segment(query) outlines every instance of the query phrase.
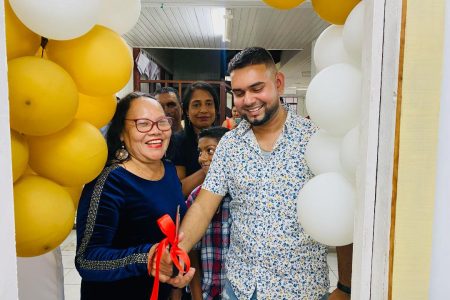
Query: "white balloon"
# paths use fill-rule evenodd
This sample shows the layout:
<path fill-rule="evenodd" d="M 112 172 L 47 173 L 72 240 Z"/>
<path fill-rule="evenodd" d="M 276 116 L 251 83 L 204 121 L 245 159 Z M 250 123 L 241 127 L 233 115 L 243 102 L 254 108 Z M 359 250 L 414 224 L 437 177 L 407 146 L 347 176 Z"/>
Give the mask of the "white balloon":
<path fill-rule="evenodd" d="M 360 64 L 362 56 L 363 35 L 364 31 L 364 16 L 365 10 L 364 1 L 361 1 L 355 6 L 348 16 L 344 25 L 342 37 L 344 46 L 348 54 L 356 61 Z"/>
<path fill-rule="evenodd" d="M 133 28 L 137 22 L 139 18 L 141 10 L 141 0 L 102 0 L 102 9 L 97 23 L 104 26 L 109 28 L 119 34 L 124 34 Z"/>
<path fill-rule="evenodd" d="M 38 1 L 34 0 L 10 0 L 11 6 L 17 16 L 22 22 L 26 26 L 33 31 L 38 34 L 49 39 L 60 40 L 66 40 L 75 38 L 85 34 L 95 25 L 100 11 L 100 0 L 42 0 Z"/>
<path fill-rule="evenodd" d="M 317 74 L 312 80 L 307 90 L 305 99 L 307 111 L 310 117 L 320 128 L 324 129 L 330 134 L 342 136 L 349 130 L 357 125 L 360 119 L 361 99 L 361 73 L 359 69 L 349 64 L 336 64 L 326 68 Z"/>
<path fill-rule="evenodd" d="M 323 130 L 319 130 L 311 137 L 305 151 L 305 159 L 309 167 L 314 175 L 318 175 L 322 173 L 331 172 L 338 172 L 342 171 L 342 169 L 339 154 L 342 139 L 339 137 L 333 136 L 329 134 Z"/>
<path fill-rule="evenodd" d="M 341 246 L 349 244 L 353 242 L 353 236 L 355 201 L 356 196 L 354 188 L 344 176 L 339 173 L 333 172 L 329 172 L 313 177 L 301 190 L 298 196 L 297 203 L 297 212 L 298 220 L 305 232 L 315 240 L 323 244 L 331 246 Z"/>
<path fill-rule="evenodd" d="M 317 72 L 318 72 L 325 68 L 334 64 L 341 63 L 346 63 L 355 64 L 356 62 L 347 52 L 344 47 L 342 36 L 343 26 L 335 25 L 331 25 L 322 32 L 318 38 L 315 44 L 313 53 L 314 61 L 316 68 Z"/>
<path fill-rule="evenodd" d="M 340 148 L 340 161 L 344 171 L 353 179 L 356 175 L 356 171 L 359 160 L 359 125 L 349 131 L 343 138 Z"/>

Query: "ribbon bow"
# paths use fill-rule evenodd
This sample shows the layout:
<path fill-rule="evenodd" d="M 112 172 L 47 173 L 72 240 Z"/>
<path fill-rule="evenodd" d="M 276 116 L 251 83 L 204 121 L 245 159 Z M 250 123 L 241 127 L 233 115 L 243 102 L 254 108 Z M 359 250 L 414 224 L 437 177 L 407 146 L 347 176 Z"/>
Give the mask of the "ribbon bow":
<path fill-rule="evenodd" d="M 161 230 L 166 236 L 159 244 L 156 250 L 156 256 L 155 277 L 151 296 L 150 300 L 157 300 L 159 291 L 159 275 L 160 263 L 163 253 L 168 245 L 170 245 L 169 253 L 172 260 L 177 269 L 181 272 L 188 272 L 190 268 L 190 260 L 188 254 L 183 250 L 178 247 L 178 237 L 176 227 L 171 217 L 167 214 L 157 220 L 157 223 Z M 180 262 L 181 259 L 185 264 L 184 269 Z M 149 275 L 151 275 L 150 272 L 150 267 L 149 270 Z"/>

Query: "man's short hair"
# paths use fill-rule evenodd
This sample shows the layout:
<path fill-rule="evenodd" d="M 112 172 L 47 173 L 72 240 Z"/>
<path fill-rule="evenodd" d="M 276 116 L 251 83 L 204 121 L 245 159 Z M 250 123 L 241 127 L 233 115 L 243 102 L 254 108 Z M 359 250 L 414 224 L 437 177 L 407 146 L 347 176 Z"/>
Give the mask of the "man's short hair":
<path fill-rule="evenodd" d="M 229 74 L 236 69 L 240 69 L 252 65 L 264 64 L 268 68 L 272 68 L 276 69 L 275 63 L 272 56 L 269 51 L 263 48 L 259 47 L 249 47 L 251 48 L 246 48 L 235 55 L 231 60 L 228 65 L 228 72 Z"/>
<path fill-rule="evenodd" d="M 169 93 L 173 93 L 175 94 L 178 101 L 181 105 L 181 100 L 179 95 L 177 89 L 176 89 L 172 87 L 162 87 L 158 89 L 152 94 L 156 97 L 157 95 Z"/>

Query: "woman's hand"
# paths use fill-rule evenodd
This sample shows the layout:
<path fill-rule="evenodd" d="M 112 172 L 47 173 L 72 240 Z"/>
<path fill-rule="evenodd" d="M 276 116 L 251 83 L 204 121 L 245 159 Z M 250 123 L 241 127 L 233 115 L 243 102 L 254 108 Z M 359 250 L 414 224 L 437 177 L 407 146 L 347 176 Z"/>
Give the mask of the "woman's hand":
<path fill-rule="evenodd" d="M 164 251 L 161 258 L 160 262 L 159 271 L 159 281 L 165 283 L 171 284 L 175 287 L 182 288 L 189 284 L 193 277 L 196 269 L 191 267 L 187 273 L 183 274 L 179 274 L 175 277 L 173 277 L 173 267 L 174 265 L 169 252 L 168 246 Z M 156 273 L 156 253 L 155 253 L 157 245 L 154 245 L 151 249 L 149 253 L 149 259 L 151 259 L 151 275 L 155 277 Z M 182 241 L 184 237 L 184 233 L 180 232 L 179 237 L 179 241 Z M 180 261 L 181 265 L 184 266 L 184 262 Z"/>

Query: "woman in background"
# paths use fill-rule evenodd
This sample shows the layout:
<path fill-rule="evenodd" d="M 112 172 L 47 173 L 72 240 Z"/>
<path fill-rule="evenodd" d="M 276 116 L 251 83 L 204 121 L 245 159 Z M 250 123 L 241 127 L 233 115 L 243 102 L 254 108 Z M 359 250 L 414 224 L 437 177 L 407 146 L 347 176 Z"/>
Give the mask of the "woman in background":
<path fill-rule="evenodd" d="M 218 114 L 219 102 L 217 95 L 214 89 L 210 84 L 203 82 L 195 82 L 188 87 L 185 92 L 183 98 L 183 111 L 185 123 L 184 132 L 174 135 L 173 140 L 173 150 L 169 158 L 176 165 L 177 173 L 182 183 L 182 188 L 183 194 L 187 197 L 193 189 L 202 183 L 205 177 L 205 173 L 199 169 L 201 168 L 198 162 L 198 135 L 201 130 L 213 126 Z"/>
<path fill-rule="evenodd" d="M 222 124 L 222 127 L 228 128 L 230 130 L 236 128 L 241 120 L 239 112 L 238 112 L 236 107 L 233 104 L 232 111 L 232 117 L 230 118 L 227 117 Z"/>

